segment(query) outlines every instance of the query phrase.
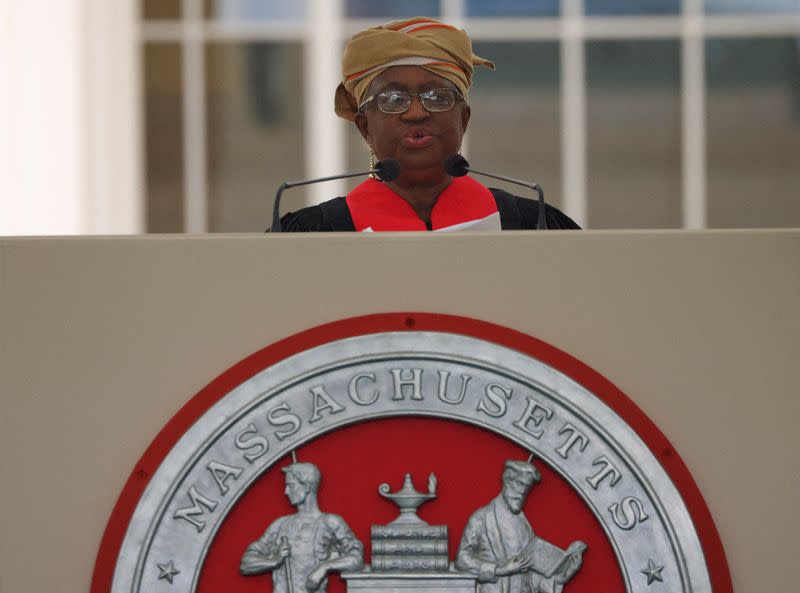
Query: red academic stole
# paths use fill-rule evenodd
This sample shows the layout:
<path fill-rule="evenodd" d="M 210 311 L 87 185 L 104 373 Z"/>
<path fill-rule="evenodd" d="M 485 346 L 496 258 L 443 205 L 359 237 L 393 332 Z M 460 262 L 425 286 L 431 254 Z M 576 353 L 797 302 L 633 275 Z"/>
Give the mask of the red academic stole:
<path fill-rule="evenodd" d="M 431 217 L 432 231 L 489 230 L 501 230 L 500 218 L 495 199 L 489 189 L 468 176 L 455 178 L 440 195 L 433 208 Z M 407 202 L 383 183 L 373 179 L 368 179 L 356 187 L 347 195 L 346 201 L 357 232 L 385 231 L 426 231 L 426 225 Z"/>

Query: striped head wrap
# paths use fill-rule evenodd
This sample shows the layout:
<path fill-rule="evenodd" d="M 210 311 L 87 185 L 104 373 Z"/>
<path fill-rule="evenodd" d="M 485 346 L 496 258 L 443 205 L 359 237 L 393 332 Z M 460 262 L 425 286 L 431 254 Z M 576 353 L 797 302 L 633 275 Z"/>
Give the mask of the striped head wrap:
<path fill-rule="evenodd" d="M 346 45 L 342 63 L 343 82 L 337 87 L 335 98 L 335 111 L 340 117 L 353 121 L 372 81 L 387 68 L 406 65 L 420 66 L 454 83 L 464 97 L 468 96 L 468 89 L 472 82 L 474 66 L 478 64 L 494 70 L 494 63 L 473 54 L 471 42 L 465 31 L 426 17 L 415 18 L 392 22 L 356 33 Z"/>

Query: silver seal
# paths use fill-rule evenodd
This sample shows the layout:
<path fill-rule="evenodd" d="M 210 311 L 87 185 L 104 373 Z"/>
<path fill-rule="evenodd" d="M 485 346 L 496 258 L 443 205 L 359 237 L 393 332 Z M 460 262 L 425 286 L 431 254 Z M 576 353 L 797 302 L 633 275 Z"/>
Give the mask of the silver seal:
<path fill-rule="evenodd" d="M 598 520 L 613 548 L 627 593 L 651 593 L 661 585 L 671 592 L 711 593 L 711 586 L 699 537 L 680 493 L 641 438 L 602 400 L 560 372 L 525 354 L 474 338 L 437 332 L 386 332 L 336 341 L 294 355 L 264 370 L 227 393 L 187 430 L 157 469 L 139 501 L 121 545 L 112 583 L 113 593 L 194 592 L 211 542 L 233 507 L 250 486 L 293 450 L 324 434 L 355 423 L 385 418 L 415 416 L 456 420 L 492 431 L 535 453 L 536 464 L 546 464 L 572 487 Z M 385 590 L 433 586 L 445 579 L 457 585 L 452 591 L 491 591 L 492 577 L 499 583 L 525 580 L 533 591 L 569 590 L 569 580 L 580 567 L 585 546 L 578 540 L 563 550 L 537 538 L 519 538 L 526 528 L 514 512 L 518 484 L 506 483 L 507 468 L 498 468 L 504 475 L 502 492 L 491 503 L 499 538 L 513 543 L 505 553 L 486 556 L 479 551 L 480 532 L 465 529 L 454 566 L 444 572 L 384 571 Z M 349 571 L 348 588 L 356 591 L 367 578 L 357 565 L 364 560 L 354 551 L 344 565 L 319 567 L 327 551 L 312 553 L 296 544 L 294 527 L 263 547 L 260 557 L 244 555 L 241 570 L 268 571 L 300 592 L 322 589 L 328 570 Z M 484 506 L 472 515 L 490 512 Z"/>

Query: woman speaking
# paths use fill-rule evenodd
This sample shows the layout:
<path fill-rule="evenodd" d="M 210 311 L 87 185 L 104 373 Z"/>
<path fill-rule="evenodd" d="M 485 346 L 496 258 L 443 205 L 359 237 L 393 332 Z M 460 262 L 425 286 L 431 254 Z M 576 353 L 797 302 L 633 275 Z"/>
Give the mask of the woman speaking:
<path fill-rule="evenodd" d="M 372 161 L 394 159 L 399 163 L 400 173 L 392 182 L 367 179 L 347 195 L 285 215 L 281 220 L 284 231 L 420 231 L 537 229 L 538 202 L 484 186 L 469 176 L 454 177 L 445 171 L 445 159 L 459 152 L 471 113 L 467 98 L 474 67 L 478 65 L 494 69 L 493 63 L 473 54 L 471 42 L 465 32 L 430 18 L 417 18 L 394 22 L 357 33 L 346 45 L 342 63 L 343 79 L 335 94 L 336 114 L 354 123 L 370 148 Z M 548 206 L 545 213 L 546 227 L 550 229 L 578 229 L 578 225 L 558 210 Z"/>

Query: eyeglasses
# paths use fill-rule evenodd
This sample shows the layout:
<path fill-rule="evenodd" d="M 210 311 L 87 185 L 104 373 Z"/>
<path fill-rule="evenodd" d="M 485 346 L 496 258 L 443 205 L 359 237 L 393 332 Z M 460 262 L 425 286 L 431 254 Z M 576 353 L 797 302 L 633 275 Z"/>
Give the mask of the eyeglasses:
<path fill-rule="evenodd" d="M 439 88 L 417 93 L 411 93 L 406 91 L 394 90 L 385 91 L 372 95 L 364 100 L 358 108 L 361 112 L 367 104 L 374 100 L 381 112 L 388 114 L 398 114 L 405 113 L 411 106 L 413 97 L 419 97 L 423 107 L 429 112 L 442 112 L 452 109 L 457 99 L 465 99 L 459 91 L 449 88 Z"/>

